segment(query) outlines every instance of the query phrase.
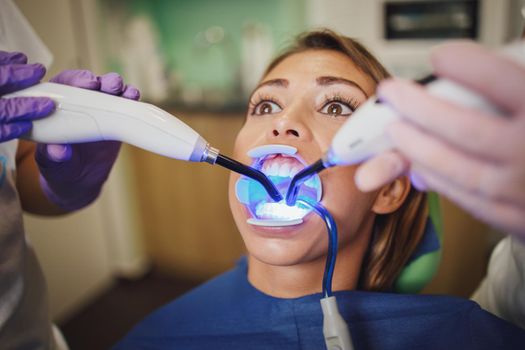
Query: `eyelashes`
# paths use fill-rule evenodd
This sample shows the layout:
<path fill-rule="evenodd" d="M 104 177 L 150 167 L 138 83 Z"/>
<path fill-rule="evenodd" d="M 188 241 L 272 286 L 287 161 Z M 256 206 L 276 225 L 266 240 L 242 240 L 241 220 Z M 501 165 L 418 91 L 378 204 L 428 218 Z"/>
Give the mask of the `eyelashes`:
<path fill-rule="evenodd" d="M 317 112 L 335 117 L 345 117 L 350 115 L 360 106 L 360 102 L 356 98 L 345 96 L 339 93 L 334 93 L 336 94 L 325 95 L 320 107 Z M 278 113 L 282 111 L 284 105 L 275 97 L 268 94 L 258 93 L 251 98 L 249 102 L 248 113 L 250 115 L 265 115 Z"/>
<path fill-rule="evenodd" d="M 340 94 L 335 94 L 333 95 L 325 95 L 325 100 L 323 104 L 323 107 L 330 103 L 334 102 L 338 102 L 347 105 L 351 110 L 353 112 L 358 108 L 360 104 L 358 100 L 352 97 L 348 98 Z"/>
<path fill-rule="evenodd" d="M 279 100 L 274 97 L 270 95 L 266 95 L 261 93 L 256 94 L 258 95 L 253 96 L 249 103 L 248 111 L 250 115 L 256 115 L 262 104 L 265 103 L 269 104 L 271 106 L 277 106 L 280 110 L 282 105 Z M 269 113 L 258 113 L 261 114 L 271 114 Z"/>

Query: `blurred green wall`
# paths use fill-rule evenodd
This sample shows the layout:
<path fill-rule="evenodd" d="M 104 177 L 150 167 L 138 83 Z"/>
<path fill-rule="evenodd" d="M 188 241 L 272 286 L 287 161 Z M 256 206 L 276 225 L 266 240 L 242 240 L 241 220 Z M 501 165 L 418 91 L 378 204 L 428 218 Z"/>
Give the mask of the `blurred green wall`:
<path fill-rule="evenodd" d="M 175 72 L 185 85 L 191 85 L 238 91 L 239 77 L 239 66 L 241 62 L 241 44 L 243 28 L 248 23 L 262 24 L 268 29 L 276 51 L 297 34 L 305 29 L 305 7 L 304 0 L 160 0 L 99 0 L 101 10 L 108 21 L 137 16 L 147 16 L 158 33 L 159 44 L 168 72 Z M 224 30 L 224 38 L 219 44 L 206 47 L 198 37 L 210 27 L 218 27 Z M 122 71 L 117 57 L 108 57 L 109 69 Z"/>

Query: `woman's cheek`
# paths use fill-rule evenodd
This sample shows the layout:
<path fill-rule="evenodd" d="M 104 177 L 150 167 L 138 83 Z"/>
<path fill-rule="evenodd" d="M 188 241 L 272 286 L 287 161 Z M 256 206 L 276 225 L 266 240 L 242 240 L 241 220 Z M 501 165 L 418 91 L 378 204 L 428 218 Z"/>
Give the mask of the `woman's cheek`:
<path fill-rule="evenodd" d="M 321 202 L 330 212 L 335 218 L 340 232 L 346 231 L 351 233 L 358 230 L 357 226 L 367 214 L 371 212 L 370 210 L 373 203 L 373 195 L 359 191 L 355 186 L 353 179 L 356 167 L 348 167 L 344 168 L 334 168 L 326 170 L 324 177 L 322 174 L 323 194 L 323 198 Z"/>

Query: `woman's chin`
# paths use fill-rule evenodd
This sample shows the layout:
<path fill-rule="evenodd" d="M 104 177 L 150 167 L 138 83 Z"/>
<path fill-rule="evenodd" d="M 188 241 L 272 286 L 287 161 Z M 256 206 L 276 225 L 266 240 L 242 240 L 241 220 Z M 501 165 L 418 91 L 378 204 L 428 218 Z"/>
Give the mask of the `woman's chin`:
<path fill-rule="evenodd" d="M 265 226 L 253 225 L 246 223 L 241 231 L 244 240 L 249 254 L 254 258 L 268 265 L 281 266 L 285 266 L 296 265 L 312 259 L 312 253 L 317 250 L 323 251 L 323 247 L 327 245 L 327 240 L 325 230 L 319 219 L 314 215 L 308 214 L 300 224 L 285 226 L 277 226 L 273 227 Z"/>
<path fill-rule="evenodd" d="M 286 247 L 286 244 L 269 244 L 258 245 L 252 249 L 248 248 L 250 258 L 251 258 L 252 263 L 254 258 L 259 263 L 266 265 L 277 267 L 285 267 L 298 265 L 306 261 L 304 251 L 298 247 Z"/>

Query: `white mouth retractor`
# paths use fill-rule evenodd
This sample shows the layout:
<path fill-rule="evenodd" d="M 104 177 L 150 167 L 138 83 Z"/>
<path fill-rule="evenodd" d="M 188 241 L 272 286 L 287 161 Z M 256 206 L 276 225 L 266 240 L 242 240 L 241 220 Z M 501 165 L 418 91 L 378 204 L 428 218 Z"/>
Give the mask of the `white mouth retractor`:
<path fill-rule="evenodd" d="M 240 202 L 249 208 L 253 217 L 247 219 L 247 223 L 256 226 L 277 227 L 281 227 L 297 225 L 303 223 L 303 219 L 296 216 L 300 216 L 301 210 L 295 207 L 289 207 L 285 205 L 281 209 L 277 203 L 270 202 L 263 206 L 278 215 L 286 216 L 286 212 L 291 213 L 290 218 L 284 218 L 280 217 L 274 218 L 261 218 L 254 214 L 255 210 L 251 206 L 252 202 L 250 187 L 254 185 L 249 179 L 241 178 L 236 182 L 236 195 Z M 246 154 L 256 160 L 269 155 L 276 154 L 280 154 L 294 156 L 297 152 L 297 148 L 287 145 L 271 144 L 257 147 L 249 150 Z M 319 186 L 316 200 L 320 200 L 321 184 L 319 180 L 317 180 Z M 309 210 L 302 210 L 308 214 Z"/>

